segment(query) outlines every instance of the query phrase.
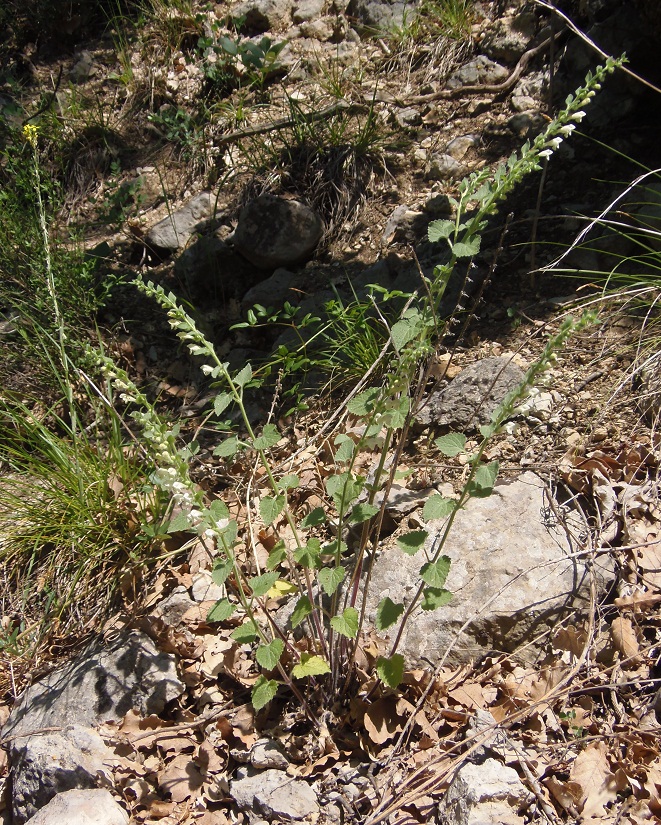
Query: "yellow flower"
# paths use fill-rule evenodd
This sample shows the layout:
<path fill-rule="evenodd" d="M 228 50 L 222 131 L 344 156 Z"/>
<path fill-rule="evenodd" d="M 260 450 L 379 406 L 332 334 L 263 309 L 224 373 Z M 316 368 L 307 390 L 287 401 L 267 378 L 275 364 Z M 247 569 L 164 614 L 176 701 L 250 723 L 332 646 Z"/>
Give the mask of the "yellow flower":
<path fill-rule="evenodd" d="M 23 128 L 23 137 L 25 141 L 29 143 L 32 147 L 36 147 L 38 138 L 38 127 L 30 123 L 26 123 Z"/>

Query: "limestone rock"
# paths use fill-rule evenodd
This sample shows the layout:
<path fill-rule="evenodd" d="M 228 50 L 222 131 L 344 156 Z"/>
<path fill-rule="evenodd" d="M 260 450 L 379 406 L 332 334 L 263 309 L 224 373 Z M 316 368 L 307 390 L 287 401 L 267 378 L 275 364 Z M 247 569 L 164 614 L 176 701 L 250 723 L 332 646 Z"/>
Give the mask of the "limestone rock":
<path fill-rule="evenodd" d="M 105 760 L 109 760 L 113 755 L 95 731 L 73 724 L 61 731 L 25 737 L 19 737 L 11 741 L 9 753 L 13 776 L 12 793 L 13 823 L 20 825 L 32 817 L 59 793 L 73 789 L 91 789 L 97 787 L 97 772 L 101 771 Z"/>
<path fill-rule="evenodd" d="M 636 400 L 638 407 L 644 415 L 647 422 L 653 427 L 657 427 L 661 414 L 661 372 L 658 358 L 653 358 L 646 365 L 644 369 L 640 370 L 636 377 L 639 381 Z"/>
<path fill-rule="evenodd" d="M 546 124 L 544 117 L 539 111 L 532 110 L 520 112 L 510 117 L 507 123 L 509 129 L 521 138 L 528 139 L 532 139 L 543 130 Z"/>
<path fill-rule="evenodd" d="M 198 224 L 206 220 L 212 215 L 216 198 L 211 192 L 203 192 L 191 199 L 181 208 L 173 212 L 150 229 L 145 237 L 145 241 L 149 248 L 161 253 L 171 253 L 185 246 Z"/>
<path fill-rule="evenodd" d="M 232 13 L 236 17 L 245 17 L 244 27 L 251 32 L 261 33 L 285 28 L 290 25 L 293 6 L 293 0 L 246 0 L 233 8 Z"/>
<path fill-rule="evenodd" d="M 85 83 L 88 79 L 96 73 L 93 56 L 89 51 L 83 50 L 74 64 L 69 74 L 69 78 L 72 83 L 79 84 Z"/>
<path fill-rule="evenodd" d="M 429 222 L 429 217 L 422 212 L 410 208 L 404 204 L 394 209 L 387 221 L 382 234 L 381 243 L 384 247 L 395 241 L 413 242 L 417 238 L 422 237 Z"/>
<path fill-rule="evenodd" d="M 489 28 L 480 45 L 481 50 L 490 58 L 507 62 L 515 62 L 524 54 L 535 34 L 535 17 L 533 13 L 524 12 L 514 16 L 504 16 L 495 21 Z"/>
<path fill-rule="evenodd" d="M 446 153 L 457 161 L 461 161 L 465 156 L 469 150 L 478 146 L 480 142 L 480 135 L 468 134 L 456 137 L 446 146 Z"/>
<path fill-rule="evenodd" d="M 457 179 L 466 175 L 466 168 L 457 160 L 449 154 L 441 153 L 435 153 L 430 157 L 425 169 L 425 180 L 440 180 Z"/>
<path fill-rule="evenodd" d="M 129 817 L 122 807 L 116 802 L 107 790 L 96 789 L 94 790 L 69 790 L 59 794 L 55 797 L 29 820 L 30 825 L 128 825 Z"/>
<path fill-rule="evenodd" d="M 493 413 L 508 393 L 520 385 L 524 377 L 524 372 L 507 358 L 493 356 L 482 359 L 467 367 L 446 387 L 432 393 L 426 398 L 422 407 L 415 416 L 415 427 L 420 428 L 431 426 L 450 426 L 460 430 L 477 429 L 479 425 L 490 423 Z"/>
<path fill-rule="evenodd" d="M 249 202 L 241 211 L 237 227 L 232 239 L 239 252 L 256 267 L 266 269 L 274 269 L 302 262 L 310 256 L 320 239 L 323 231 L 322 221 L 309 207 L 298 201 L 266 195 Z"/>
<path fill-rule="evenodd" d="M 182 586 L 178 586 L 167 596 L 159 602 L 150 612 L 151 616 L 162 621 L 167 626 L 173 628 L 179 627 L 185 614 L 190 610 L 195 607 L 196 603 L 189 595 L 187 589 Z"/>
<path fill-rule="evenodd" d="M 457 771 L 439 807 L 438 821 L 448 825 L 485 825 L 491 823 L 502 825 L 523 825 L 524 819 L 522 815 L 534 800 L 534 795 L 525 788 L 515 770 L 504 765 L 494 759 L 488 759 L 479 764 L 467 763 Z"/>
<path fill-rule="evenodd" d="M 303 37 L 322 42 L 330 41 L 334 34 L 334 29 L 331 21 L 327 18 L 322 18 L 303 22 L 300 25 L 300 32 Z"/>
<path fill-rule="evenodd" d="M 454 665 L 473 660 L 493 651 L 514 652 L 527 645 L 518 655 L 525 660 L 534 661 L 549 640 L 545 634 L 573 611 L 587 610 L 590 602 L 590 573 L 584 560 L 567 557 L 577 549 L 570 546 L 564 529 L 545 516 L 548 509 L 543 480 L 530 471 L 511 483 L 497 485 L 490 497 L 470 499 L 458 514 L 442 552 L 451 559 L 451 566 L 445 587 L 453 593 L 453 599 L 447 607 L 431 611 L 415 610 L 407 623 L 399 650 L 409 666 L 426 666 L 439 660 L 450 649 L 447 662 Z M 421 550 L 414 557 L 403 553 L 395 546 L 388 546 L 375 561 L 368 598 L 368 620 L 373 623 L 378 602 L 386 596 L 396 603 L 408 603 L 420 582 L 419 570 L 426 560 Z M 612 563 L 603 555 L 596 562 L 595 572 L 598 588 L 605 590 L 613 577 Z M 427 523 L 429 535 L 425 548 L 429 554 L 442 531 L 444 522 Z M 576 511 L 569 509 L 566 514 L 575 535 L 588 529 Z"/>
<path fill-rule="evenodd" d="M 289 764 L 289 761 L 283 748 L 277 742 L 267 739 L 260 739 L 252 747 L 250 753 L 250 764 L 254 767 L 260 769 L 273 769 L 286 770 Z"/>
<path fill-rule="evenodd" d="M 214 582 L 210 571 L 206 570 L 202 570 L 192 575 L 191 596 L 196 603 L 207 601 L 217 601 L 225 596 L 226 592 L 224 586 L 219 585 Z"/>
<path fill-rule="evenodd" d="M 276 309 L 281 308 L 287 300 L 291 300 L 297 296 L 291 289 L 295 277 L 293 273 L 283 268 L 277 268 L 272 275 L 256 284 L 244 296 L 241 303 L 244 312 L 257 304 Z"/>
<path fill-rule="evenodd" d="M 3 737 L 29 734 L 33 730 L 71 724 L 91 726 L 112 720 L 120 720 L 132 709 L 143 715 L 162 712 L 164 705 L 184 692 L 184 686 L 177 676 L 174 657 L 158 651 L 149 637 L 139 632 L 122 632 L 108 646 L 98 641 L 66 665 L 36 682 L 23 693 L 2 730 Z"/>
<path fill-rule="evenodd" d="M 351 0 L 347 8 L 347 14 L 358 19 L 364 28 L 378 32 L 384 32 L 395 26 L 401 26 L 405 17 L 410 20 L 415 13 L 417 2 L 403 2 L 403 0 Z"/>
<path fill-rule="evenodd" d="M 447 88 L 453 89 L 465 86 L 482 85 L 492 85 L 501 83 L 507 78 L 509 74 L 507 69 L 484 55 L 479 55 L 456 70 L 451 75 L 446 84 Z"/>
<path fill-rule="evenodd" d="M 301 0 L 296 5 L 293 12 L 293 21 L 298 24 L 305 22 L 311 21 L 317 18 L 322 14 L 325 4 L 325 0 Z"/>
<path fill-rule="evenodd" d="M 241 810 L 260 814 L 268 820 L 302 820 L 318 812 L 319 808 L 315 792 L 306 781 L 288 776 L 284 771 L 273 769 L 262 771 L 256 771 L 252 768 L 238 768 L 237 778 L 230 783 L 230 793 Z"/>

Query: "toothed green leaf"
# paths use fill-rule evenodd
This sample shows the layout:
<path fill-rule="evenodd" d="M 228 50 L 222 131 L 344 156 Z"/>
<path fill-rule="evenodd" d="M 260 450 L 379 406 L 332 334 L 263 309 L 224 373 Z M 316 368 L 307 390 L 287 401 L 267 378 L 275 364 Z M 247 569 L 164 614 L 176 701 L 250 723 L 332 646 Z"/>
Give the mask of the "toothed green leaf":
<path fill-rule="evenodd" d="M 480 465 L 477 469 L 473 479 L 471 483 L 468 487 L 468 491 L 471 496 L 479 498 L 487 497 L 491 495 L 498 474 L 499 466 L 499 461 L 494 461 L 486 465 Z"/>
<path fill-rule="evenodd" d="M 255 438 L 253 444 L 254 448 L 260 450 L 265 450 L 277 444 L 281 436 L 275 425 L 271 424 L 266 424 L 263 428 L 261 436 Z"/>
<path fill-rule="evenodd" d="M 367 503 L 359 503 L 354 506 L 347 520 L 351 524 L 359 524 L 369 520 L 378 514 L 379 510 L 377 506 Z"/>
<path fill-rule="evenodd" d="M 430 611 L 445 606 L 452 600 L 453 596 L 451 592 L 445 589 L 439 589 L 430 587 L 425 589 L 423 592 L 423 598 L 420 606 L 423 610 Z"/>
<path fill-rule="evenodd" d="M 227 558 L 221 558 L 217 557 L 214 561 L 211 574 L 213 582 L 218 585 L 223 585 L 233 568 L 233 564 L 231 560 Z"/>
<path fill-rule="evenodd" d="M 298 626 L 303 622 L 306 617 L 312 613 L 312 606 L 310 600 L 307 596 L 303 596 L 298 600 L 291 617 L 291 625 L 294 630 Z"/>
<path fill-rule="evenodd" d="M 427 531 L 421 530 L 409 532 L 397 538 L 397 546 L 405 553 L 412 556 L 423 546 L 428 537 Z"/>
<path fill-rule="evenodd" d="M 455 227 L 455 222 L 448 220 L 433 220 L 428 226 L 428 230 L 427 232 L 429 241 L 433 243 L 437 242 L 442 239 L 447 239 L 454 233 Z"/>
<path fill-rule="evenodd" d="M 214 520 L 219 521 L 229 518 L 230 513 L 228 508 L 224 501 L 217 499 L 209 505 L 209 510 Z"/>
<path fill-rule="evenodd" d="M 425 504 L 423 510 L 423 517 L 426 521 L 446 518 L 453 512 L 457 504 L 455 500 L 443 497 L 439 494 L 432 494 Z"/>
<path fill-rule="evenodd" d="M 305 568 L 311 569 L 315 569 L 320 566 L 321 562 L 320 556 L 321 550 L 321 544 L 319 540 L 315 538 L 311 538 L 304 547 L 298 549 L 293 553 L 294 560 Z"/>
<path fill-rule="evenodd" d="M 260 676 L 253 687 L 251 694 L 251 701 L 253 706 L 256 711 L 260 710 L 268 704 L 276 695 L 278 688 L 278 683 L 274 680 L 267 680 L 264 676 Z"/>
<path fill-rule="evenodd" d="M 273 570 L 281 564 L 287 557 L 286 547 L 283 541 L 281 539 L 273 548 L 269 554 L 266 565 L 268 570 Z"/>
<path fill-rule="evenodd" d="M 300 525 L 303 529 L 319 525 L 326 522 L 326 513 L 322 507 L 316 507 L 301 520 Z"/>
<path fill-rule="evenodd" d="M 278 572 L 269 572 L 249 579 L 248 583 L 252 591 L 252 595 L 255 597 L 261 597 L 267 593 L 278 579 L 279 577 Z"/>
<path fill-rule="evenodd" d="M 286 503 L 286 496 L 282 494 L 274 497 L 268 496 L 262 499 L 259 504 L 259 512 L 264 524 L 268 526 L 272 524 L 283 511 Z"/>
<path fill-rule="evenodd" d="M 449 433 L 436 439 L 434 443 L 445 456 L 451 457 L 455 456 L 464 451 L 466 440 L 466 436 L 459 433 Z"/>
<path fill-rule="evenodd" d="M 235 384 L 239 387 L 243 387 L 251 380 L 252 376 L 252 370 L 250 364 L 246 364 L 244 368 L 235 376 L 233 380 Z"/>
<path fill-rule="evenodd" d="M 357 395 L 346 404 L 347 410 L 352 414 L 360 417 L 364 417 L 373 411 L 376 403 L 379 398 L 381 392 L 379 388 L 372 388 Z"/>
<path fill-rule="evenodd" d="M 343 567 L 339 566 L 337 567 L 327 567 L 320 570 L 317 575 L 318 577 L 319 583 L 325 593 L 330 596 L 334 594 L 337 589 L 344 579 L 346 571 Z"/>
<path fill-rule="evenodd" d="M 379 657 L 376 664 L 377 675 L 390 689 L 395 689 L 402 681 L 404 669 L 404 656 L 395 653 L 389 658 Z"/>
<path fill-rule="evenodd" d="M 247 644 L 253 642 L 258 637 L 257 626 L 253 620 L 248 619 L 246 622 L 234 630 L 229 636 L 240 644 Z"/>
<path fill-rule="evenodd" d="M 420 571 L 420 576 L 424 582 L 434 588 L 442 588 L 444 585 L 451 566 L 451 559 L 444 555 L 439 558 L 436 562 L 429 562 L 423 565 Z"/>
<path fill-rule="evenodd" d="M 228 599 L 221 599 L 211 608 L 207 616 L 207 621 L 212 622 L 220 622 L 225 621 L 232 616 L 237 607 L 236 605 L 231 603 Z"/>
<path fill-rule="evenodd" d="M 240 444 L 239 443 L 239 439 L 235 436 L 230 436 L 213 450 L 214 455 L 224 458 L 228 458 L 234 456 L 238 452 Z"/>
<path fill-rule="evenodd" d="M 322 675 L 330 672 L 330 668 L 327 662 L 320 656 L 302 653 L 300 662 L 292 668 L 291 674 L 294 679 L 303 678 L 313 676 Z"/>
<path fill-rule="evenodd" d="M 395 624 L 404 611 L 404 605 L 400 603 L 394 603 L 389 597 L 385 597 L 378 605 L 376 613 L 376 629 L 380 631 L 385 630 Z"/>
<path fill-rule="evenodd" d="M 356 609 L 351 607 L 347 607 L 342 614 L 331 618 L 330 625 L 335 631 L 341 635 L 352 639 L 356 637 L 358 631 L 359 619 L 359 615 Z"/>
<path fill-rule="evenodd" d="M 231 403 L 233 399 L 232 395 L 226 392 L 222 392 L 217 395 L 214 400 L 214 411 L 217 416 L 220 416 L 224 411 Z"/>
<path fill-rule="evenodd" d="M 268 671 L 273 670 L 277 665 L 281 657 L 284 650 L 284 643 L 280 638 L 275 638 L 270 643 L 259 646 L 256 651 L 255 657 L 259 665 Z"/>

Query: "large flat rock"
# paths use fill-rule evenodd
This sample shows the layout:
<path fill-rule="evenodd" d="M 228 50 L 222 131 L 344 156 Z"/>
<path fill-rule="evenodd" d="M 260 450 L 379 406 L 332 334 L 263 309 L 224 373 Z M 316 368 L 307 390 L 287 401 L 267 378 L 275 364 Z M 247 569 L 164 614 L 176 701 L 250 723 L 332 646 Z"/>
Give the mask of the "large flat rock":
<path fill-rule="evenodd" d="M 180 695 L 185 688 L 177 675 L 174 656 L 157 650 L 150 638 L 141 632 L 120 633 L 110 644 L 96 643 L 66 665 L 36 682 L 23 693 L 2 730 L 2 738 L 28 736 L 34 731 L 52 727 L 58 728 L 72 724 L 93 727 L 105 721 L 120 720 L 132 709 L 143 715 L 161 712 L 166 703 Z"/>
<path fill-rule="evenodd" d="M 588 610 L 590 602 L 590 575 L 587 559 L 569 557 L 580 549 L 578 542 L 571 544 L 564 529 L 549 510 L 542 479 L 532 472 L 527 472 L 511 483 L 498 485 L 488 498 L 472 498 L 457 516 L 443 551 L 451 560 L 451 569 L 445 585 L 455 596 L 450 604 L 434 611 L 415 610 L 407 624 L 399 650 L 404 655 L 408 665 L 434 665 L 450 649 L 447 663 L 454 664 L 470 661 L 492 652 L 516 652 L 525 661 L 535 660 L 549 640 L 548 632 L 577 610 L 571 621 L 576 621 Z M 387 547 L 375 562 L 368 601 L 368 620 L 374 622 L 376 605 L 386 595 L 396 603 L 409 602 L 420 582 L 419 570 L 431 555 L 444 521 L 427 524 L 430 535 L 424 548 L 413 556 L 406 555 L 396 546 Z M 601 556 L 593 562 L 598 588 L 603 591 L 613 579 L 613 566 L 609 557 Z M 569 528 L 576 536 L 588 530 L 576 511 L 568 510 Z M 387 631 L 394 637 L 395 626 Z"/>

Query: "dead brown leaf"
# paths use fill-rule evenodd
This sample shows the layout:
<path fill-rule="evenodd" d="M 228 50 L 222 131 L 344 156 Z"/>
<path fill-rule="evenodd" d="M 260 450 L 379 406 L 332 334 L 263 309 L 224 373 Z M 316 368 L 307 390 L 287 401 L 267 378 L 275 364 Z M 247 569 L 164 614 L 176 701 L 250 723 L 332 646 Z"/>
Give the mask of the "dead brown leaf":
<path fill-rule="evenodd" d="M 605 741 L 597 741 L 589 745 L 579 753 L 572 765 L 570 772 L 570 780 L 580 787 L 579 805 L 583 820 L 604 818 L 609 815 L 606 807 L 616 800 L 617 791 L 622 789 L 616 776 L 612 773 L 607 757 L 608 747 Z"/>
<path fill-rule="evenodd" d="M 181 753 L 167 764 L 166 768 L 158 773 L 158 784 L 162 791 L 170 794 L 173 803 L 183 802 L 195 795 L 202 786 L 203 782 L 203 777 L 198 767 L 190 755 Z"/>
<path fill-rule="evenodd" d="M 610 631 L 614 647 L 625 661 L 622 665 L 624 667 L 626 663 L 634 666 L 638 664 L 639 660 L 639 645 L 638 636 L 636 628 L 630 619 L 623 617 L 616 617 L 611 624 Z"/>
<path fill-rule="evenodd" d="M 489 692 L 489 697 L 485 696 L 485 691 L 482 685 L 474 682 L 465 684 L 448 692 L 448 697 L 453 700 L 458 704 L 470 709 L 478 709 L 485 710 L 490 702 L 495 698 L 495 689 Z"/>
<path fill-rule="evenodd" d="M 371 741 L 378 745 L 382 745 L 393 738 L 401 731 L 406 720 L 399 712 L 397 696 L 386 696 L 373 702 L 365 712 L 363 722 Z"/>
<path fill-rule="evenodd" d="M 579 805 L 582 789 L 578 783 L 569 781 L 563 781 L 559 780 L 555 777 L 551 776 L 544 780 L 545 785 L 556 800 L 565 810 L 573 816 L 578 815 L 577 806 Z"/>

